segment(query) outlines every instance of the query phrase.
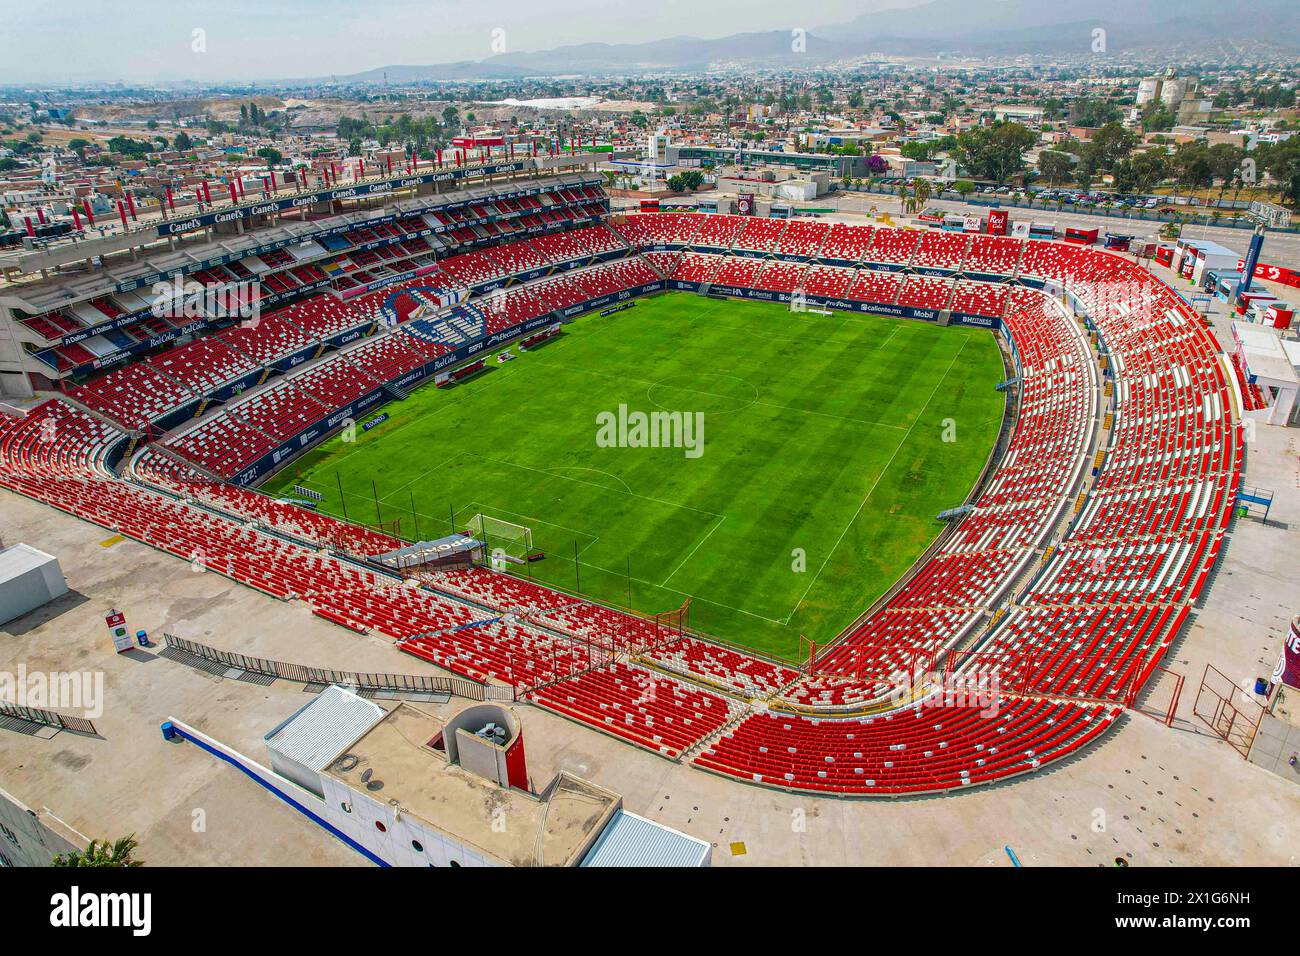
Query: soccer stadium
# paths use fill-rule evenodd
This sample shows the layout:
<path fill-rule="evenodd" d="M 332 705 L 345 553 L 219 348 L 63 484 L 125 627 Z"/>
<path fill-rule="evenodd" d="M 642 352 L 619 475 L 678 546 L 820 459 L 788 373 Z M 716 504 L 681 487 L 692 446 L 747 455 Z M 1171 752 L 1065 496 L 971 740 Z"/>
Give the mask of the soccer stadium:
<path fill-rule="evenodd" d="M 202 215 L 131 226 L 114 241 L 140 255 L 0 289 L 10 352 L 31 392 L 0 403 L 0 481 L 7 542 L 65 568 L 79 600 L 12 633 L 44 635 L 30 668 L 103 668 L 117 692 L 96 729 L 31 706 L 2 711 L 22 732 L 19 781 L 57 812 L 144 835 L 149 851 L 240 864 L 292 833 L 295 863 L 421 865 L 436 843 L 451 865 L 628 865 L 640 851 L 695 864 L 980 863 L 1128 864 L 1286 862 L 1288 838 L 1265 835 L 1290 786 L 1248 760 L 1263 710 L 1240 702 L 1241 653 L 1218 646 L 1221 635 L 1249 633 L 1248 667 L 1270 673 L 1280 650 L 1253 627 L 1293 613 L 1294 583 L 1266 572 L 1270 543 L 1243 475 L 1257 432 L 1243 375 L 1184 296 L 1136 257 L 1077 243 L 919 228 L 854 216 L 780 219 L 712 212 L 616 212 L 591 152 L 505 146 L 394 167 L 333 169 L 216 203 Z M 186 824 L 132 806 L 143 787 L 186 801 L 189 787 L 247 822 L 234 848 L 198 850 Z M 534 829 L 504 837 L 472 809 L 487 791 Z M 1110 830 L 1089 825 L 1091 809 L 1135 772 L 1146 789 L 1115 809 Z M 843 820 L 836 832 L 781 838 L 792 812 Z M 863 834 L 951 818 L 915 845 Z M 1260 476 L 1285 474 L 1282 438 L 1260 440 Z M 1126 829 L 1131 801 L 1164 807 L 1150 831 Z M 1173 798 L 1215 821 L 1216 839 L 1168 805 Z M 31 575 L 6 577 L 6 603 L 26 599 Z M 88 803 L 70 793 L 80 771 L 96 782 Z M 1243 564 L 1222 570 L 1240 532 Z M 85 258 L 74 245 L 45 254 Z"/>

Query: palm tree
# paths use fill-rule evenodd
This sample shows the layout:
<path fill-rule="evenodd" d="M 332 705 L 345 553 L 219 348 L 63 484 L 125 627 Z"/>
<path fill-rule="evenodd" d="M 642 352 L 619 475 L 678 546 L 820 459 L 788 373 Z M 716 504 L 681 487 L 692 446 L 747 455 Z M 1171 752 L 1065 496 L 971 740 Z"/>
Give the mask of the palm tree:
<path fill-rule="evenodd" d="M 132 855 L 139 843 L 132 834 L 116 841 L 110 845 L 107 841 L 92 840 L 85 851 L 57 855 L 51 864 L 55 867 L 139 867 L 144 865 L 142 861 L 133 859 Z"/>
<path fill-rule="evenodd" d="M 913 187 L 916 207 L 923 209 L 931 195 L 931 187 L 929 181 L 919 178 L 913 181 Z"/>

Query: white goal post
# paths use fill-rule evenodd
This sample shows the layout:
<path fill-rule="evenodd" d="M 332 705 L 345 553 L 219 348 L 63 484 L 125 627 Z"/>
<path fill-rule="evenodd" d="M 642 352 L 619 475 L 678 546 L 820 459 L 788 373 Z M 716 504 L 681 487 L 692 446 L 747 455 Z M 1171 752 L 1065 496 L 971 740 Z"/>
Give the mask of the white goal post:
<path fill-rule="evenodd" d="M 522 558 L 533 549 L 532 529 L 527 526 L 481 513 L 476 513 L 468 522 L 468 529 L 475 537 L 484 542 L 489 553 L 500 551 L 512 558 Z"/>

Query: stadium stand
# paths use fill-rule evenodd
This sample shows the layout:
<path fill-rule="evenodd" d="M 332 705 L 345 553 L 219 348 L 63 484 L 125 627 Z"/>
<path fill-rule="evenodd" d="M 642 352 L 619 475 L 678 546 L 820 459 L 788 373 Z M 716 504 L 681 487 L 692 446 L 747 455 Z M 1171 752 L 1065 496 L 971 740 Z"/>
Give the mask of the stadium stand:
<path fill-rule="evenodd" d="M 613 224 L 613 228 L 634 248 L 639 249 L 647 246 L 664 245 L 684 246 L 691 244 L 706 217 L 694 214 L 659 213 L 658 214 L 627 217 L 623 221 Z"/>
<path fill-rule="evenodd" d="M 909 275 L 898 294 L 896 301 L 900 305 L 929 309 L 944 309 L 951 299 L 954 282 L 951 278 L 917 275 Z"/>
<path fill-rule="evenodd" d="M 956 281 L 950 307 L 954 312 L 993 317 L 1001 317 L 1009 294 L 1006 286 L 983 282 L 975 282 L 964 278 Z"/>
<path fill-rule="evenodd" d="M 831 225 L 821 221 L 808 219 L 797 219 L 788 221 L 784 230 L 781 234 L 774 251 L 779 255 L 797 256 L 807 259 L 816 258 L 823 242 L 831 230 Z"/>
<path fill-rule="evenodd" d="M 822 259 L 852 262 L 856 263 L 861 259 L 871 243 L 874 230 L 872 226 L 864 226 L 839 223 L 833 223 L 821 247 L 819 254 Z"/>
<path fill-rule="evenodd" d="M 843 298 L 878 304 L 894 304 L 904 280 L 903 273 L 882 272 L 866 269 L 861 269 L 850 286 L 843 294 Z"/>
<path fill-rule="evenodd" d="M 286 600 L 301 600 L 315 613 L 350 630 L 387 634 L 406 651 L 472 680 L 505 682 L 533 702 L 641 747 L 743 781 L 812 792 L 892 795 L 953 790 L 1025 774 L 1078 751 L 1107 730 L 1158 666 L 1204 587 L 1224 539 L 1242 466 L 1243 437 L 1232 417 L 1237 386 L 1212 337 L 1178 295 L 1132 263 L 1100 250 L 996 237 L 925 239 L 913 232 L 835 226 L 796 237 L 787 222 L 782 231 L 750 227 L 746 249 L 1051 279 L 1071 291 L 1064 304 L 1030 287 L 689 252 L 677 259 L 633 257 L 518 286 L 404 325 L 247 393 L 152 445 L 127 433 L 198 404 L 203 394 L 262 365 L 378 319 L 373 309 L 320 294 L 246 325 L 130 363 L 18 416 L 0 414 L 0 485 Z M 329 553 L 364 557 L 394 548 L 398 539 L 207 477 L 178 457 L 221 475 L 453 344 L 443 330 L 484 335 L 570 304 L 656 280 L 652 262 L 680 281 L 779 288 L 882 304 L 934 304 L 950 296 L 954 310 L 1001 317 L 1015 368 L 1016 418 L 1004 453 L 976 494 L 970 512 L 854 626 L 796 671 L 577 597 L 481 568 L 428 574 L 407 583 Z M 727 249 L 747 226 L 742 217 L 659 214 L 629 218 L 614 227 L 633 246 L 686 243 Z M 1075 519 L 1047 552 L 1038 552 L 1093 469 Z M 494 246 L 495 271 L 538 261 Z M 569 218 L 539 201 L 519 208 Z M 78 320 L 40 316 L 54 330 Z M 1103 405 L 1114 419 L 1097 439 Z M 1102 390 L 1100 350 L 1113 388 Z"/>
<path fill-rule="evenodd" d="M 197 396 L 184 385 L 170 378 L 149 364 L 141 362 L 124 366 L 82 386 L 70 388 L 70 394 L 83 404 L 130 429 L 142 428 L 155 419 Z"/>
<path fill-rule="evenodd" d="M 1002 236 L 992 236 L 976 234 L 971 237 L 971 244 L 965 263 L 965 271 L 988 274 L 1015 275 L 1023 243 L 1020 239 Z"/>
<path fill-rule="evenodd" d="M 923 235 L 927 234 L 912 230 L 889 228 L 876 228 L 869 247 L 862 257 L 863 261 L 877 263 L 908 264 L 912 258 Z"/>
<path fill-rule="evenodd" d="M 780 219 L 745 217 L 742 227 L 735 237 L 732 248 L 736 250 L 749 250 L 766 254 L 774 251 L 787 223 Z"/>
<path fill-rule="evenodd" d="M 693 247 L 704 248 L 729 249 L 746 223 L 747 217 L 720 215 L 708 215 L 690 243 Z"/>
<path fill-rule="evenodd" d="M 922 234 L 911 263 L 913 269 L 930 268 L 939 268 L 949 270 L 959 270 L 965 258 L 969 237 L 963 233 L 956 233 L 937 231 L 930 231 Z"/>

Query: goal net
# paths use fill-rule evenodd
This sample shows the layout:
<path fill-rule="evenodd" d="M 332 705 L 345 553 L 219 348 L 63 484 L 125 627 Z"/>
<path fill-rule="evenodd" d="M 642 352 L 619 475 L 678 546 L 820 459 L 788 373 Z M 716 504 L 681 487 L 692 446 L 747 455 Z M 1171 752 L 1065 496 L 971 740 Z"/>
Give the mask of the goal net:
<path fill-rule="evenodd" d="M 532 529 L 524 525 L 481 513 L 477 513 L 469 520 L 468 529 L 473 536 L 484 543 L 489 559 L 503 560 L 509 563 L 522 563 L 533 548 Z"/>

